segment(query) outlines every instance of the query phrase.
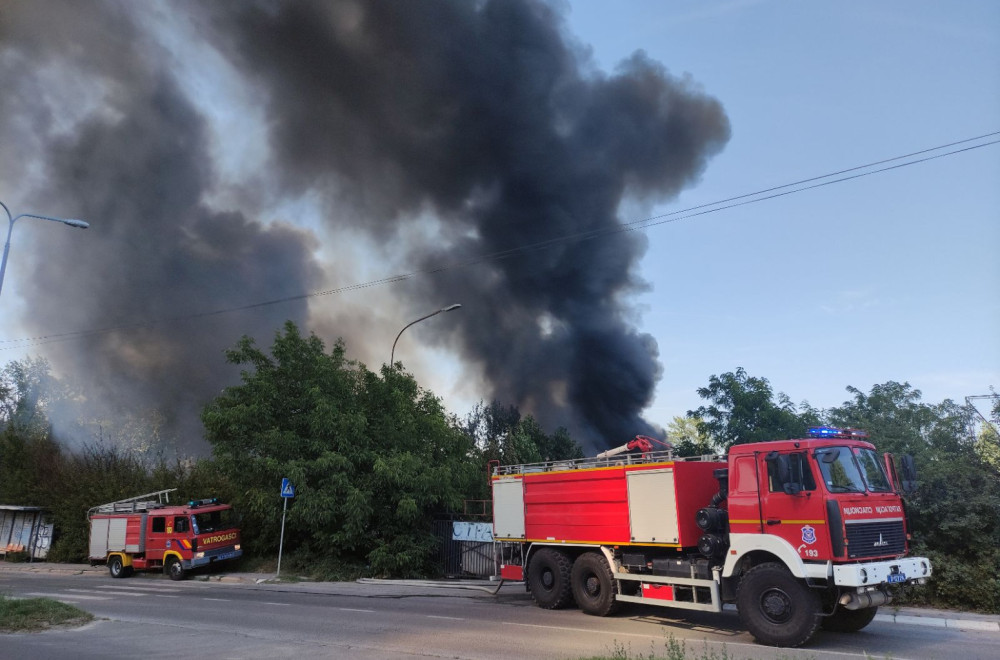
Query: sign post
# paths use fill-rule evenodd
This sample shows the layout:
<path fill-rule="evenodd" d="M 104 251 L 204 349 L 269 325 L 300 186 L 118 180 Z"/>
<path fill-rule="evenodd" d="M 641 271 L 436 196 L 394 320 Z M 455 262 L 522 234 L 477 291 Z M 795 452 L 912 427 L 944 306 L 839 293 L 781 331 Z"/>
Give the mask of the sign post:
<path fill-rule="evenodd" d="M 280 491 L 280 494 L 283 500 L 283 508 L 281 529 L 281 533 L 279 543 L 279 552 L 276 577 L 280 577 L 280 570 L 283 547 L 283 540 L 285 524 L 285 517 L 287 509 L 287 503 L 289 499 L 295 496 L 295 487 L 288 478 L 283 478 Z"/>

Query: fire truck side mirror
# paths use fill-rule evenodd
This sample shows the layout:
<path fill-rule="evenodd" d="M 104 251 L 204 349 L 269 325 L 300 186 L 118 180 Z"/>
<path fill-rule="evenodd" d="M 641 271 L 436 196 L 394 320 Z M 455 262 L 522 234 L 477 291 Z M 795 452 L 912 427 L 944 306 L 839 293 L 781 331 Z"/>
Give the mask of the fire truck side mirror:
<path fill-rule="evenodd" d="M 768 464 L 768 472 L 774 483 L 781 488 L 782 491 L 790 495 L 798 495 L 803 489 L 802 481 L 795 481 L 791 475 L 790 458 L 788 454 L 781 454 L 776 451 L 772 451 L 765 456 L 765 460 Z"/>

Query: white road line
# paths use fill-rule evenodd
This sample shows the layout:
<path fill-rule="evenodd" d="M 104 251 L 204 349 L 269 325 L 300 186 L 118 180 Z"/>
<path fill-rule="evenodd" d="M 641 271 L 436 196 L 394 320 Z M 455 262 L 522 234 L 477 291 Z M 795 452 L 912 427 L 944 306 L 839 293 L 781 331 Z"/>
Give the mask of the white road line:
<path fill-rule="evenodd" d="M 166 586 L 144 585 L 97 585 L 96 588 L 99 589 L 147 591 L 163 591 L 178 592 L 184 590 L 180 587 Z"/>
<path fill-rule="evenodd" d="M 287 606 L 291 605 L 289 603 L 269 602 L 264 602 L 261 604 L 276 606 Z"/>
<path fill-rule="evenodd" d="M 31 592 L 26 594 L 29 596 L 51 598 L 56 600 L 65 601 L 71 598 L 73 599 L 94 600 L 110 600 L 112 597 L 94 596 L 78 594 L 67 595 L 62 593 L 42 592 Z"/>
<path fill-rule="evenodd" d="M 375 613 L 375 610 L 366 609 L 344 608 L 337 608 L 338 610 L 343 611 L 357 612 L 368 613 Z"/>
<path fill-rule="evenodd" d="M 112 595 L 137 597 L 147 595 L 138 592 L 126 591 L 102 591 L 100 595 L 105 595 L 114 596 Z M 70 588 L 65 591 L 76 593 L 84 593 L 89 594 L 94 592 L 92 590 L 74 589 Z"/>
<path fill-rule="evenodd" d="M 220 602 L 232 602 L 231 599 L 227 599 L 213 598 L 203 597 L 202 600 Z"/>
<path fill-rule="evenodd" d="M 426 615 L 428 618 L 448 620 L 459 621 L 467 620 L 465 618 L 445 616 L 434 615 Z"/>

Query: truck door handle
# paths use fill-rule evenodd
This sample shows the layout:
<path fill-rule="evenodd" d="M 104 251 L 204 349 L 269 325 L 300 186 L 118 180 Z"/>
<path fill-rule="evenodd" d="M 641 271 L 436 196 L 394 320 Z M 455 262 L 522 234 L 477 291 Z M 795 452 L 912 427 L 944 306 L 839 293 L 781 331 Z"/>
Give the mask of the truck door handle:
<path fill-rule="evenodd" d="M 781 519 L 767 519 L 766 522 L 767 525 L 776 525 L 781 523 Z"/>

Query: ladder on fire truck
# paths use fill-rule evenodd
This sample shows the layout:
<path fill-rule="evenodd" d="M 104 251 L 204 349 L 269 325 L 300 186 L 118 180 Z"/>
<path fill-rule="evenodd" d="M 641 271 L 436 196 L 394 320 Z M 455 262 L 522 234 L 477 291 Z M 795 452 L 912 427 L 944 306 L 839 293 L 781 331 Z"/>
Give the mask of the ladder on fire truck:
<path fill-rule="evenodd" d="M 128 513 L 143 512 L 162 507 L 169 504 L 169 494 L 177 490 L 176 488 L 171 488 L 141 495 L 96 506 L 88 510 L 88 516 L 97 513 Z"/>

